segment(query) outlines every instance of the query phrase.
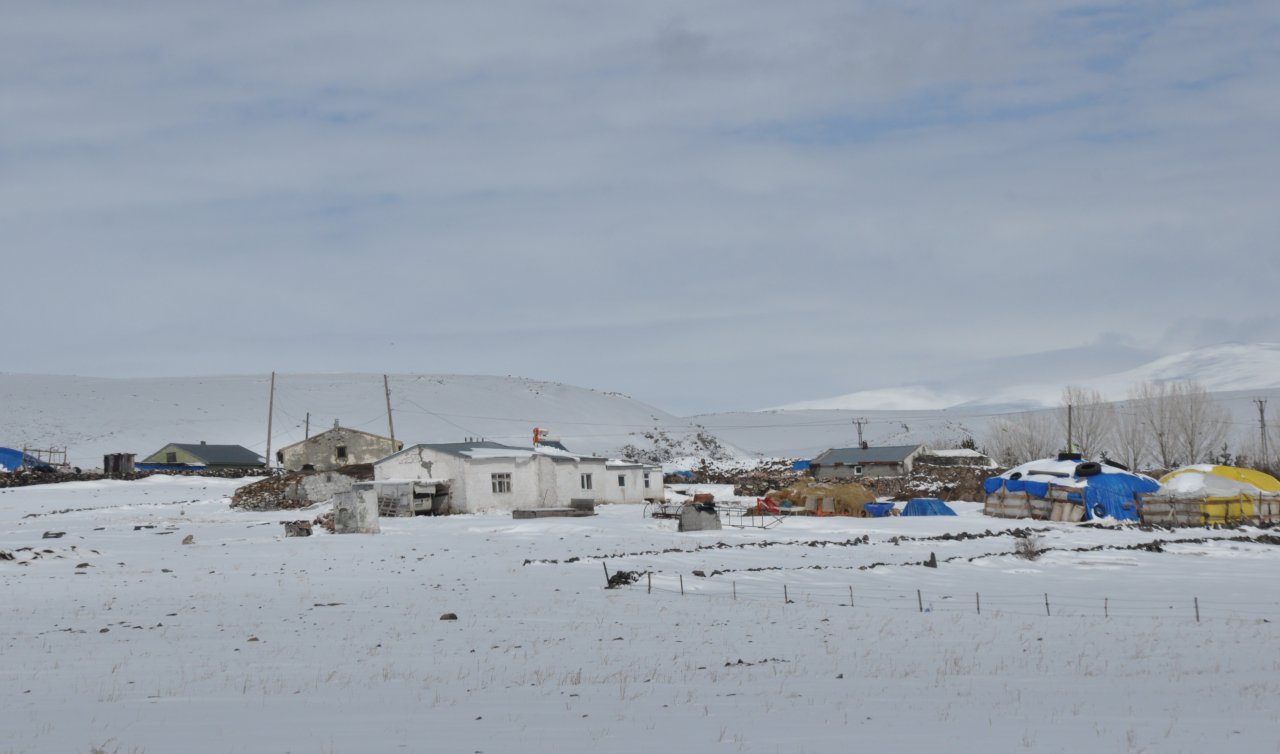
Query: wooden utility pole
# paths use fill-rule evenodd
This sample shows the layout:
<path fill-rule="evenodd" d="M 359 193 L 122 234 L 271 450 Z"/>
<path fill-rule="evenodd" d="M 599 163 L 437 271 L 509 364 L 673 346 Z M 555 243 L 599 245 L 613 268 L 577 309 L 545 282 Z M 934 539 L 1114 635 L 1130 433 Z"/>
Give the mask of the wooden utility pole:
<path fill-rule="evenodd" d="M 1072 429 L 1073 417 L 1073 406 L 1070 404 L 1067 405 L 1067 443 L 1066 452 L 1070 453 L 1074 452 L 1073 443 L 1073 433 Z"/>
<path fill-rule="evenodd" d="M 267 431 L 266 450 L 266 467 L 268 470 L 272 468 L 271 447 L 272 435 L 272 425 L 275 377 L 275 372 L 271 372 Z"/>
<path fill-rule="evenodd" d="M 864 447 L 863 426 L 869 422 L 864 418 L 857 418 L 852 421 L 857 426 L 858 446 L 860 448 Z"/>
<path fill-rule="evenodd" d="M 1255 398 L 1254 402 L 1257 406 L 1259 411 L 1260 431 L 1260 457 L 1259 462 L 1255 465 L 1261 470 L 1265 470 L 1269 469 L 1271 465 L 1269 456 L 1268 443 L 1265 415 L 1265 409 L 1267 401 L 1265 398 Z"/>
<path fill-rule="evenodd" d="M 309 439 L 309 418 L 310 416 L 308 411 L 305 418 L 305 430 L 304 439 Z"/>
<path fill-rule="evenodd" d="M 395 448 L 395 437 L 391 406 L 388 375 L 384 374 L 384 388 L 386 399 L 386 406 L 390 437 L 392 443 L 393 453 Z"/>

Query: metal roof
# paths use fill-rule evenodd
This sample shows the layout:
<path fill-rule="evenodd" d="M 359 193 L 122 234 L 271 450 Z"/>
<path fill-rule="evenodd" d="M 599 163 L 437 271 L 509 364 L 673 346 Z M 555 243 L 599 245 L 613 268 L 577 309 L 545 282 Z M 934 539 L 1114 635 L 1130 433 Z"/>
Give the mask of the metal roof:
<path fill-rule="evenodd" d="M 210 465 L 225 465 L 258 466 L 262 465 L 266 462 L 262 457 L 253 451 L 239 445 L 218 445 L 201 443 L 197 444 L 171 443 L 168 447 L 175 447 L 200 459 Z"/>
<path fill-rule="evenodd" d="M 822 453 L 811 461 L 811 465 L 833 465 L 838 463 L 846 465 L 888 463 L 902 463 L 911 455 L 922 448 L 921 444 L 900 446 L 833 448 Z"/>

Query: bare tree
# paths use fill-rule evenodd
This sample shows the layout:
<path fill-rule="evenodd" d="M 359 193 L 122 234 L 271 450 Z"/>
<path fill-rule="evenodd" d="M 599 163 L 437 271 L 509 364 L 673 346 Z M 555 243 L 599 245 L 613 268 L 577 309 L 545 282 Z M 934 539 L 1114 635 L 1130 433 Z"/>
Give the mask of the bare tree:
<path fill-rule="evenodd" d="M 1131 392 L 1130 400 L 1120 404 L 1116 411 L 1116 420 L 1113 438 L 1113 446 L 1118 460 L 1132 470 L 1137 471 L 1146 464 L 1152 444 L 1151 432 L 1144 421 L 1140 405 Z"/>
<path fill-rule="evenodd" d="M 1188 464 L 1211 462 L 1224 442 L 1231 423 L 1230 416 L 1226 409 L 1209 395 L 1203 385 L 1193 381 L 1184 381 L 1171 385 L 1171 394 L 1175 402 L 1173 413 L 1175 430 L 1181 461 Z"/>
<path fill-rule="evenodd" d="M 1173 468 L 1176 464 L 1177 446 L 1177 435 L 1175 427 L 1175 402 L 1171 394 L 1170 383 L 1159 383 L 1147 381 L 1139 384 L 1132 389 L 1129 402 L 1138 413 L 1138 417 L 1149 433 L 1150 452 L 1154 455 L 1154 460 L 1159 467 L 1165 469 Z"/>
<path fill-rule="evenodd" d="M 1104 453 L 1109 449 L 1115 424 L 1115 408 L 1099 390 L 1070 385 L 1064 388 L 1057 416 L 1061 436 L 1069 440 L 1068 452 L 1079 452 L 1087 458 Z M 1070 437 L 1068 438 L 1068 424 L 1070 424 Z"/>
<path fill-rule="evenodd" d="M 994 460 L 1005 466 L 1013 466 L 1051 455 L 1055 446 L 1053 421 L 1046 412 L 1020 412 L 997 417 L 989 424 L 984 445 Z"/>

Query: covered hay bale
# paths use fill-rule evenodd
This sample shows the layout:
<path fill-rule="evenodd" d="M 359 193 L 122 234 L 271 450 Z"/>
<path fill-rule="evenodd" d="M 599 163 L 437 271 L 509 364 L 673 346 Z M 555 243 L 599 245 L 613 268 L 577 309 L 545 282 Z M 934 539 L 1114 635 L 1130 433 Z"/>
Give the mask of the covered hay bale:
<path fill-rule="evenodd" d="M 785 501 L 790 503 L 794 511 L 804 510 L 817 514 L 862 515 L 865 503 L 876 502 L 876 496 L 865 487 L 857 483 L 816 482 L 810 479 L 800 479 L 790 486 L 780 490 L 770 491 L 768 496 L 780 504 Z"/>

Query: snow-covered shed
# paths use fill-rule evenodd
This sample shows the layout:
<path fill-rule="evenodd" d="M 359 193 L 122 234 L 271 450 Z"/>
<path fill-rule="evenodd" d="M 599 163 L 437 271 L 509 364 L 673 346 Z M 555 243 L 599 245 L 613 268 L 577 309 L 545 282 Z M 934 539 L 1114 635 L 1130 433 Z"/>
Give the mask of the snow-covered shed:
<path fill-rule="evenodd" d="M 658 468 L 575 454 L 547 445 L 519 447 L 488 441 L 413 445 L 374 463 L 374 481 L 440 480 L 448 484 L 449 496 L 448 507 L 452 512 L 507 511 L 518 509 L 564 507 L 576 499 L 596 502 L 643 502 L 646 492 L 657 498 L 663 494 L 661 476 Z M 645 473 L 649 474 L 649 489 L 643 486 Z"/>
<path fill-rule="evenodd" d="M 1159 490 L 1159 483 L 1150 477 L 1132 472 L 1109 462 L 1082 461 L 1078 458 L 1060 457 L 1032 461 L 984 481 L 984 514 L 997 517 L 1076 521 L 1105 518 L 1139 521 L 1142 496 Z"/>
<path fill-rule="evenodd" d="M 1194 526 L 1243 521 L 1268 523 L 1280 520 L 1280 480 L 1257 470 L 1218 465 L 1198 464 L 1177 469 L 1161 478 L 1159 491 L 1144 498 L 1142 516 L 1144 522 L 1168 526 Z"/>

